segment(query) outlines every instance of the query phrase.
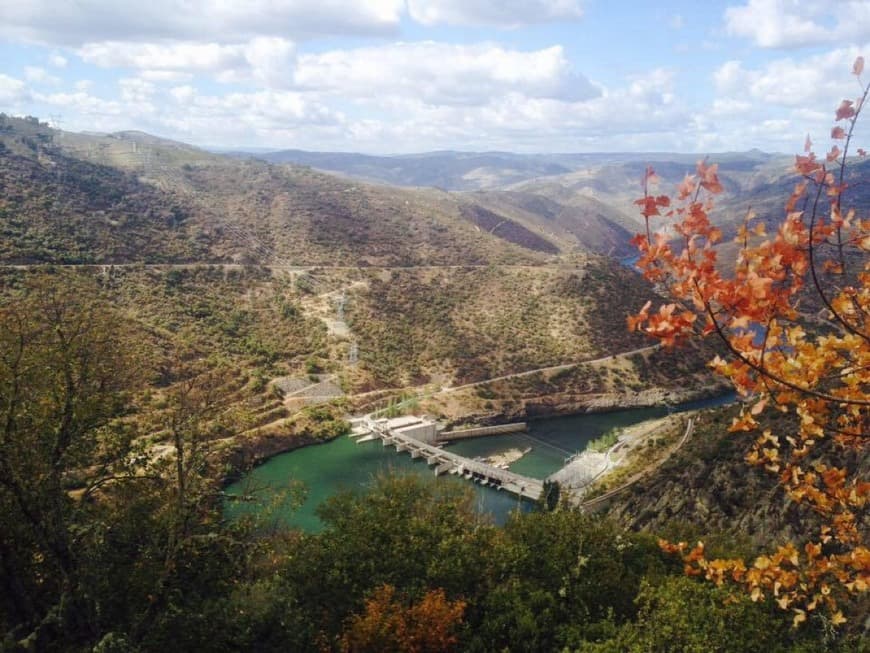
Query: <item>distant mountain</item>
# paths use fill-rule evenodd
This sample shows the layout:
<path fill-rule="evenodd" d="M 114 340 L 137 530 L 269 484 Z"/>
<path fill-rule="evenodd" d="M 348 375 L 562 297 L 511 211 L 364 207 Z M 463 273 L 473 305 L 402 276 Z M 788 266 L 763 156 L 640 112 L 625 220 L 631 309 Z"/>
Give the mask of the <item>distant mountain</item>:
<path fill-rule="evenodd" d="M 659 183 L 653 192 L 672 194 L 684 176 L 695 172 L 698 156 L 682 154 L 650 154 L 619 161 L 592 162 L 565 174 L 522 182 L 509 186 L 510 190 L 542 196 L 566 205 L 582 204 L 592 198 L 605 205 L 618 217 L 620 225 L 635 232 L 642 221 L 634 201 L 642 194 L 641 181 L 648 165 L 655 170 Z M 745 153 L 728 153 L 711 156 L 709 162 L 719 164 L 719 176 L 726 190 L 717 200 L 723 221 L 730 223 L 738 219 L 730 214 L 736 212 L 745 213 L 745 200 L 750 193 L 764 193 L 763 189 L 772 185 L 778 188 L 782 180 L 794 177 L 790 170 L 793 160 L 779 155 L 771 155 L 756 150 Z"/>
<path fill-rule="evenodd" d="M 375 156 L 351 153 L 326 153 L 295 150 L 286 150 L 265 154 L 256 154 L 257 158 L 274 163 L 292 163 L 393 185 L 438 187 L 447 190 L 474 190 L 484 188 L 496 188 L 520 181 L 542 176 L 556 175 L 570 172 L 571 168 L 549 159 L 545 156 L 512 154 L 503 152 L 469 153 L 447 151 L 408 155 L 386 156 Z"/>
<path fill-rule="evenodd" d="M 277 163 L 290 163 L 392 185 L 436 187 L 463 194 L 463 202 L 478 208 L 464 210 L 464 214 L 482 229 L 489 229 L 501 223 L 502 234 L 514 228 L 486 212 L 518 224 L 566 252 L 581 250 L 620 256 L 630 253 L 629 241 L 642 223 L 634 202 L 641 193 L 640 181 L 648 164 L 654 168 L 660 181 L 657 192 L 672 193 L 685 174 L 694 173 L 700 155 L 680 153 L 587 153 L 519 154 L 500 152 L 471 153 L 450 151 L 390 156 L 287 150 L 265 154 L 256 154 L 256 158 Z M 754 203 L 772 207 L 783 198 L 783 186 L 792 178 L 790 157 L 755 151 L 720 153 L 709 156 L 710 163 L 718 163 L 725 192 L 718 200 L 718 217 L 727 226 L 736 224 L 745 213 L 750 197 Z M 771 202 L 760 201 L 769 194 Z"/>
<path fill-rule="evenodd" d="M 295 166 L 277 166 L 254 160 L 240 161 L 137 132 L 106 135 L 60 133 L 41 123 L 4 117 L 0 123 L 0 228 L 3 232 L 0 261 L 8 263 L 226 262 L 301 265 L 391 265 L 543 263 L 561 248 L 506 218 L 479 219 L 459 197 L 439 191 L 403 189 L 361 183 Z"/>
<path fill-rule="evenodd" d="M 634 251 L 629 242 L 634 234 L 633 220 L 621 212 L 593 198 L 578 195 L 565 199 L 549 197 L 544 194 L 519 191 L 479 191 L 462 194 L 466 200 L 497 214 L 507 217 L 559 245 L 562 251 L 576 251 L 593 252 L 618 257 L 629 255 Z"/>
<path fill-rule="evenodd" d="M 641 193 L 640 182 L 647 165 L 653 165 L 660 180 L 657 192 L 671 193 L 685 174 L 694 172 L 697 156 L 689 154 L 588 153 L 541 155 L 447 152 L 392 156 L 286 151 L 257 156 L 225 156 L 137 131 L 78 134 L 57 131 L 38 121 L 3 117 L 0 123 L 0 181 L 10 190 L 2 201 L 5 236 L 0 255 L 5 261 L 104 262 L 120 260 L 245 262 L 311 265 L 381 265 L 539 263 L 577 253 L 596 253 L 620 257 L 633 253 L 629 241 L 642 225 L 634 201 Z M 780 218 L 782 205 L 795 182 L 791 158 L 756 151 L 715 155 L 726 192 L 718 198 L 715 219 L 729 237 L 749 206 L 770 221 Z M 857 186 L 850 193 L 866 205 L 866 189 Z M 311 168 L 337 170 L 341 175 L 323 173 Z M 361 182 L 356 177 L 377 180 L 376 184 Z"/>
<path fill-rule="evenodd" d="M 640 175 L 648 163 L 659 164 L 665 172 L 672 167 L 681 170 L 692 170 L 701 155 L 680 153 L 581 153 L 519 154 L 507 152 L 469 152 L 443 151 L 404 155 L 378 156 L 346 152 L 316 152 L 297 150 L 285 150 L 273 152 L 236 152 L 232 156 L 256 158 L 275 163 L 289 163 L 308 166 L 321 170 L 394 185 L 438 187 L 447 190 L 492 190 L 526 182 L 572 174 L 624 169 Z M 710 158 L 731 170 L 748 172 L 782 157 L 754 150 L 744 153 L 719 153 Z"/>

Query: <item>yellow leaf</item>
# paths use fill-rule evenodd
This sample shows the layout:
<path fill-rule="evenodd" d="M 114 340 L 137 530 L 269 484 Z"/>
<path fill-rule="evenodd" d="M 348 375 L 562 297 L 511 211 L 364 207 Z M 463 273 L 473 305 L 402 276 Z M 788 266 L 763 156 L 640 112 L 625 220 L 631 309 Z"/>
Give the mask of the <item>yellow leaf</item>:
<path fill-rule="evenodd" d="M 795 609 L 795 616 L 793 620 L 793 626 L 796 627 L 801 623 L 806 621 L 806 614 L 803 610 Z"/>

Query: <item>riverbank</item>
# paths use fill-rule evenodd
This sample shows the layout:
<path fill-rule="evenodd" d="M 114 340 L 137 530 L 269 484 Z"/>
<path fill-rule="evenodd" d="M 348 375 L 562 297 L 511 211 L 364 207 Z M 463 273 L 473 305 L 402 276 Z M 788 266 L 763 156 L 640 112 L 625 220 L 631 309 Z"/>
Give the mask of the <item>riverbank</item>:
<path fill-rule="evenodd" d="M 658 389 L 628 393 L 597 393 L 584 395 L 582 399 L 556 396 L 538 397 L 525 403 L 515 411 L 474 413 L 446 421 L 446 428 L 477 426 L 486 426 L 521 420 L 543 420 L 605 414 L 635 409 L 652 409 L 694 402 L 702 402 L 723 396 L 726 386 L 716 385 L 678 391 Z M 286 420 L 281 428 L 264 428 L 255 430 L 227 439 L 220 457 L 228 470 L 221 481 L 224 486 L 233 483 L 245 473 L 276 456 L 304 448 L 329 443 L 341 434 L 325 436 L 292 427 L 292 420 Z"/>
<path fill-rule="evenodd" d="M 297 433 L 289 432 L 284 434 L 274 433 L 250 434 L 237 436 L 224 446 L 221 452 L 221 461 L 225 466 L 226 472 L 221 479 L 221 486 L 225 487 L 234 483 L 251 470 L 267 462 L 276 456 L 305 448 L 327 444 L 340 437 L 344 437 L 347 433 L 321 437 L 306 433 Z"/>
<path fill-rule="evenodd" d="M 472 411 L 460 416 L 440 415 L 445 418 L 446 427 L 451 429 L 493 425 L 511 422 L 607 413 L 638 408 L 657 408 L 710 400 L 733 394 L 733 388 L 723 382 L 693 388 L 673 389 L 658 388 L 626 393 L 610 393 L 560 394 L 544 395 L 518 400 L 502 400 L 501 410 Z M 428 402 L 421 402 L 421 409 L 429 409 L 430 414 L 438 414 Z"/>
<path fill-rule="evenodd" d="M 317 530 L 321 527 L 316 507 L 341 490 L 356 492 L 366 487 L 379 475 L 387 473 L 418 474 L 439 483 L 468 483 L 455 478 L 435 480 L 432 469 L 421 458 L 413 459 L 406 453 L 399 453 L 377 441 L 358 443 L 352 438 L 338 437 L 318 447 L 308 446 L 303 438 L 282 442 L 293 447 L 290 451 L 264 459 L 238 483 L 226 488 L 225 493 L 246 496 L 251 494 L 246 488 L 266 489 L 260 502 L 228 502 L 228 516 L 257 510 L 257 505 L 269 505 L 270 488 L 274 487 L 278 493 L 292 483 L 305 486 L 308 494 L 302 505 L 281 503 L 277 510 L 284 525 L 305 530 Z M 618 431 L 626 443 L 606 454 L 596 454 L 603 460 L 619 463 L 612 473 L 621 473 L 623 465 L 622 451 L 635 450 L 639 461 L 651 460 L 667 452 L 666 438 L 656 430 L 658 424 L 649 420 L 672 420 L 675 424 L 683 419 L 680 414 L 668 415 L 664 406 L 579 414 L 572 417 L 559 417 L 537 420 L 529 424 L 529 431 L 462 440 L 448 446 L 451 452 L 470 459 L 488 459 L 507 463 L 512 472 L 535 479 L 545 479 L 563 467 L 566 459 L 584 450 L 590 442 L 609 432 Z M 490 487 L 468 484 L 483 512 L 492 513 L 497 521 L 504 521 L 521 503 L 516 498 Z M 603 466 L 599 464 L 589 477 L 597 478 Z M 637 446 L 629 447 L 629 441 L 636 442 Z M 281 441 L 266 443 L 272 446 Z"/>

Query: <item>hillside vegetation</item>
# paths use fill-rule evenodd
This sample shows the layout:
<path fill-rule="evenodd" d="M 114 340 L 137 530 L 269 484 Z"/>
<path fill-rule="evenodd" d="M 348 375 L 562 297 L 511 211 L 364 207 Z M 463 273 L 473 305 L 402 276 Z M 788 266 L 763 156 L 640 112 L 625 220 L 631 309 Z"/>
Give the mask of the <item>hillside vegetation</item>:
<path fill-rule="evenodd" d="M 648 346 L 648 340 L 624 331 L 626 312 L 653 291 L 634 274 L 611 260 L 593 256 L 577 266 L 460 268 L 424 271 L 398 270 L 366 275 L 364 286 L 349 297 L 348 322 L 359 343 L 361 368 L 370 374 L 371 383 L 396 385 L 434 381 L 458 384 L 479 381 L 515 372 L 590 359 Z"/>
<path fill-rule="evenodd" d="M 51 145 L 52 134 L 45 128 L 6 120 L 0 120 L 0 205 L 0 263 L 113 263 L 143 261 L 156 262 L 206 261 L 211 259 L 211 239 L 189 205 L 177 196 L 163 192 L 123 171 L 70 157 Z M 31 132 L 19 127 L 20 123 L 33 128 Z"/>
<path fill-rule="evenodd" d="M 105 263 L 132 262 L 232 262 L 291 265 L 422 265 L 516 263 L 540 263 L 559 250 L 533 233 L 523 240 L 479 226 L 462 215 L 459 202 L 444 193 L 393 189 L 353 182 L 298 167 L 279 167 L 260 162 L 221 158 L 175 144 L 134 134 L 121 137 L 65 135 L 33 121 L 3 117 L 0 121 L 0 176 L 5 191 L 0 215 L 5 236 L 1 262 Z"/>
<path fill-rule="evenodd" d="M 652 535 L 634 533 L 568 509 L 517 516 L 498 528 L 476 513 L 468 489 L 445 481 L 379 478 L 368 493 L 337 496 L 320 510 L 327 530 L 316 535 L 275 530 L 265 503 L 257 520 L 226 523 L 222 482 L 268 455 L 346 434 L 346 412 L 365 410 L 400 394 L 419 395 L 418 407 L 447 421 L 492 421 L 678 400 L 717 390 L 704 366 L 713 350 L 695 345 L 667 352 L 625 328 L 626 318 L 657 291 L 626 266 L 585 250 L 619 253 L 629 231 L 618 209 L 591 199 L 581 173 L 572 180 L 501 193 L 461 194 L 370 185 L 300 167 L 224 158 L 139 133 L 63 136 L 32 120 L 0 121 L 0 229 L 0 391 L 0 648 L 55 651 L 397 650 L 411 641 L 418 650 L 726 651 L 867 651 L 857 620 L 836 631 L 819 615 L 798 631 L 768 596 L 757 602 L 682 576 L 682 563 L 661 551 Z M 636 486 L 612 512 L 623 525 L 683 535 L 720 530 L 711 548 L 725 555 L 744 555 L 804 523 L 776 486 L 744 470 L 742 442 L 717 436 L 726 420 L 716 415 L 703 418 L 697 436 L 674 458 Z M 615 193 L 636 165 L 616 156 L 596 192 Z M 733 160 L 735 189 L 768 163 Z M 259 502 L 258 487 L 233 500 Z M 663 169 L 674 176 L 688 164 L 682 159 Z M 478 180 L 490 173 L 477 167 L 462 174 Z M 846 463 L 863 471 L 867 460 L 854 455 Z M 300 493 L 289 480 L 282 494 Z"/>
<path fill-rule="evenodd" d="M 658 532 L 676 538 L 691 540 L 706 532 L 742 541 L 752 554 L 758 552 L 770 541 L 790 540 L 803 544 L 823 520 L 813 510 L 790 499 L 781 484 L 762 469 L 747 466 L 745 460 L 752 447 L 755 438 L 749 433 L 728 433 L 728 427 L 738 412 L 736 407 L 704 411 L 697 422 L 693 436 L 682 449 L 652 474 L 638 482 L 622 495 L 609 510 L 610 516 L 632 529 Z M 809 461 L 830 464 L 835 461 L 860 478 L 870 478 L 870 456 L 867 451 L 855 451 L 828 442 L 820 444 Z M 785 415 L 767 415 L 761 421 L 765 429 L 795 429 L 794 417 Z M 870 521 L 865 513 L 857 524 L 865 539 L 870 535 Z"/>

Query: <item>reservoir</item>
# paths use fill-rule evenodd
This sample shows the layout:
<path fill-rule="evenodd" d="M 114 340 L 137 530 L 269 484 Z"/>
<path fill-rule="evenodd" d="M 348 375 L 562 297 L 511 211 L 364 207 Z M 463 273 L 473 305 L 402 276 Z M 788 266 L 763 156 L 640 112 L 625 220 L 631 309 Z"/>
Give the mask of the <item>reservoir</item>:
<path fill-rule="evenodd" d="M 434 472 L 422 459 L 412 460 L 407 453 L 399 453 L 377 441 L 358 444 L 351 438 L 344 436 L 323 444 L 310 446 L 275 456 L 226 489 L 227 496 L 257 495 L 258 502 L 227 501 L 225 513 L 230 518 L 254 511 L 259 511 L 275 497 L 273 518 L 278 525 L 315 532 L 323 527 L 315 512 L 318 505 L 341 490 L 361 491 L 379 474 L 390 472 L 412 473 L 434 478 Z M 522 458 L 509 466 L 511 470 L 530 477 L 542 479 L 562 467 L 567 457 L 584 449 L 590 441 L 609 431 L 666 415 L 669 409 L 664 406 L 544 419 L 530 422 L 528 432 L 486 437 L 462 441 L 446 447 L 450 451 L 472 458 L 488 456 L 511 449 L 529 450 Z M 532 508 L 509 494 L 448 476 L 439 478 L 437 482 L 463 483 L 474 491 L 478 509 L 491 515 L 497 523 L 503 523 L 512 510 Z M 730 403 L 735 399 L 733 393 L 716 398 L 683 404 L 669 410 L 682 411 Z M 293 506 L 291 500 L 282 501 L 277 492 L 292 485 L 304 488 L 305 497 L 301 505 Z"/>

